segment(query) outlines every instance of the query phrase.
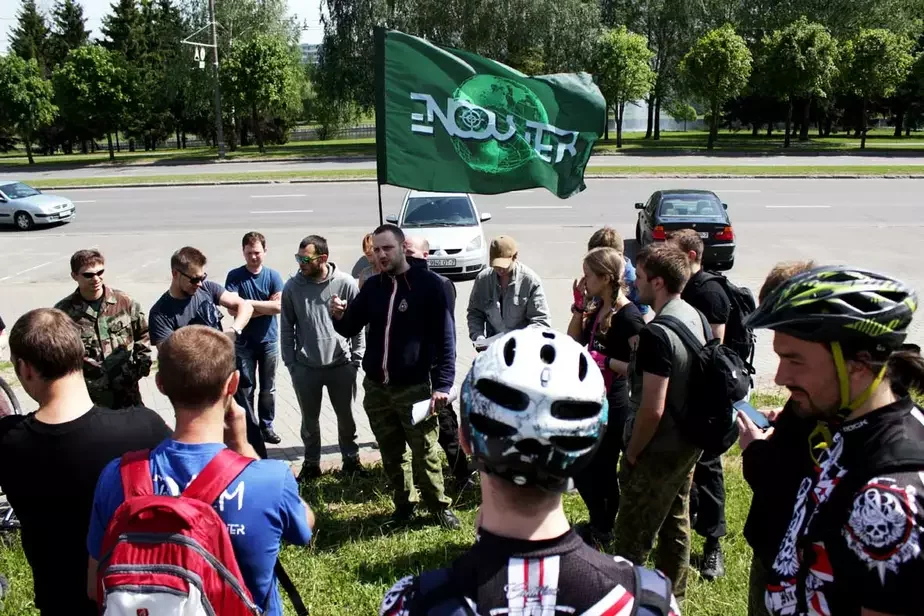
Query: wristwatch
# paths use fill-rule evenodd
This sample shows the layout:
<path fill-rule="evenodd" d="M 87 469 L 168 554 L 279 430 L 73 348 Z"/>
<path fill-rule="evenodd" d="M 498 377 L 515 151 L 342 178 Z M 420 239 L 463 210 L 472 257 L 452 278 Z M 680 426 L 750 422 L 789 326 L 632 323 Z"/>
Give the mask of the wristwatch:
<path fill-rule="evenodd" d="M 239 328 L 235 327 L 232 326 L 232 330 L 237 336 L 241 336 L 243 330 Z"/>

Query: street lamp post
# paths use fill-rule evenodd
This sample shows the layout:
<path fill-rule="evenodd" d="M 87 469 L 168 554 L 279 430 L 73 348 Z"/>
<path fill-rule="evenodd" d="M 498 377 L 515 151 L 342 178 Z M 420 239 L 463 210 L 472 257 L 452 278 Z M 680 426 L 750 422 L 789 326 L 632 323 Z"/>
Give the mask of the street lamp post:
<path fill-rule="evenodd" d="M 211 26 L 214 74 L 215 84 L 215 94 L 214 99 L 216 118 L 216 130 L 218 154 L 219 159 L 224 159 L 226 154 L 223 130 L 219 68 L 218 47 L 214 0 L 209 0 L 209 10 Z"/>

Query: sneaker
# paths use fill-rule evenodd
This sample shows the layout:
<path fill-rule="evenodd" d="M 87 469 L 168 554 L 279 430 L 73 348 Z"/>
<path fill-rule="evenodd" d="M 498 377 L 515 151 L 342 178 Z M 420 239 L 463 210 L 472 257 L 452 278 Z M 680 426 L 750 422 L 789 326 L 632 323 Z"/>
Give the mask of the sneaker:
<path fill-rule="evenodd" d="M 281 437 L 276 434 L 272 427 L 264 428 L 262 431 L 263 440 L 267 443 L 275 445 L 281 443 Z"/>
<path fill-rule="evenodd" d="M 363 477 L 368 475 L 367 469 L 363 466 L 358 458 L 349 458 L 344 460 L 341 469 L 341 473 L 345 475 L 350 475 Z"/>
<path fill-rule="evenodd" d="M 391 523 L 403 524 L 408 522 L 413 518 L 416 508 L 416 503 L 407 503 L 397 507 L 391 517 Z"/>
<path fill-rule="evenodd" d="M 313 480 L 320 478 L 322 474 L 321 470 L 319 466 L 306 464 L 302 468 L 297 478 L 298 483 L 302 484 L 307 483 Z"/>
<path fill-rule="evenodd" d="M 438 512 L 436 516 L 440 524 L 444 527 L 450 530 L 459 530 L 461 527 L 461 523 L 455 514 L 450 509 L 445 509 Z"/>
<path fill-rule="evenodd" d="M 713 546 L 707 546 L 704 550 L 703 562 L 700 570 L 702 577 L 708 581 L 712 581 L 725 575 L 724 556 L 720 544 L 717 543 Z"/>

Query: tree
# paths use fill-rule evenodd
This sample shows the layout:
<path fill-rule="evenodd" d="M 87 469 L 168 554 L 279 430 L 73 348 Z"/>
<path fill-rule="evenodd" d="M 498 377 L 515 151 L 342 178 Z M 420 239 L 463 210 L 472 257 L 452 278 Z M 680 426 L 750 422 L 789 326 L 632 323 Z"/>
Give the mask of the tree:
<path fill-rule="evenodd" d="M 301 107 L 300 70 L 286 42 L 278 37 L 258 35 L 246 43 L 233 42 L 230 52 L 224 62 L 222 76 L 226 90 L 243 108 L 251 113 L 253 128 L 256 134 L 260 152 L 264 152 L 264 137 L 261 119 L 273 113 L 285 114 L 295 112 Z"/>
<path fill-rule="evenodd" d="M 116 129 L 128 103 L 127 69 L 122 63 L 119 56 L 100 46 L 93 45 L 81 47 L 70 52 L 62 65 L 56 69 L 53 78 L 56 101 L 66 122 L 76 126 L 84 138 L 94 138 L 107 134 L 110 160 L 115 160 L 111 132 Z"/>
<path fill-rule="evenodd" d="M 101 30 L 105 37 L 101 44 L 109 51 L 121 53 L 130 64 L 135 64 L 143 54 L 146 42 L 143 30 L 144 25 L 142 16 L 136 0 L 118 0 L 116 4 L 111 5 L 112 13 L 103 18 Z"/>
<path fill-rule="evenodd" d="M 684 123 L 684 133 L 687 129 L 687 122 L 691 122 L 696 121 L 697 117 L 696 109 L 692 106 L 679 100 L 674 100 L 669 103 L 666 108 L 667 113 L 676 121 Z"/>
<path fill-rule="evenodd" d="M 832 94 L 833 84 L 838 72 L 838 54 L 837 43 L 823 25 L 809 22 L 804 16 L 798 20 L 765 38 L 763 46 L 766 50 L 766 55 L 761 62 L 769 69 L 763 72 L 769 80 L 769 89 L 780 98 L 788 102 L 784 148 L 790 146 L 793 108 L 795 99 L 803 99 L 803 125 L 800 141 L 808 140 L 808 114 L 813 97 L 824 99 Z"/>
<path fill-rule="evenodd" d="M 862 28 L 884 28 L 900 34 L 916 34 L 920 32 L 921 16 L 924 12 L 921 0 L 739 0 L 739 11 L 742 32 L 753 32 L 756 40 L 775 30 L 782 29 L 803 15 L 811 16 L 812 20 L 823 25 L 837 38 L 843 40 L 854 35 Z"/>
<path fill-rule="evenodd" d="M 648 48 L 646 38 L 639 34 L 629 32 L 624 25 L 618 28 L 605 31 L 598 39 L 595 60 L 597 82 L 609 106 L 616 110 L 617 149 L 622 147 L 622 125 L 626 103 L 641 99 L 650 92 L 656 75 L 649 64 L 654 53 Z"/>
<path fill-rule="evenodd" d="M 910 50 L 913 42 L 884 29 L 868 29 L 860 31 L 859 35 L 846 43 L 844 57 L 844 80 L 847 90 L 860 98 L 862 106 L 861 127 L 861 149 L 865 149 L 868 126 L 868 107 L 870 103 L 892 95 L 900 84 L 906 79 L 913 62 Z"/>
<path fill-rule="evenodd" d="M 14 54 L 26 60 L 35 59 L 43 75 L 47 74 L 49 67 L 47 61 L 47 51 L 49 30 L 44 16 L 38 11 L 35 0 L 24 0 L 21 9 L 17 16 L 17 27 L 13 30 L 10 40 L 10 48 Z"/>
<path fill-rule="evenodd" d="M 52 12 L 53 20 L 53 25 L 49 43 L 50 48 L 51 66 L 56 67 L 60 64 L 71 50 L 87 44 L 90 32 L 85 27 L 86 20 L 84 16 L 82 6 L 74 0 L 57 0 Z"/>
<path fill-rule="evenodd" d="M 726 25 L 710 32 L 698 40 L 681 62 L 680 71 L 686 84 L 687 89 L 707 103 L 710 114 L 710 130 L 707 148 L 713 150 L 717 134 L 720 108 L 724 102 L 738 95 L 746 86 L 751 72 L 752 56 L 745 43 L 730 24 Z"/>
<path fill-rule="evenodd" d="M 26 147 L 29 164 L 34 164 L 32 145 L 36 131 L 42 127 L 52 123 L 57 110 L 52 101 L 52 87 L 49 81 L 42 76 L 37 61 L 33 59 L 25 60 L 16 55 L 0 56 L 0 91 L 4 92 L 0 100 L 0 124 L 14 127 Z"/>

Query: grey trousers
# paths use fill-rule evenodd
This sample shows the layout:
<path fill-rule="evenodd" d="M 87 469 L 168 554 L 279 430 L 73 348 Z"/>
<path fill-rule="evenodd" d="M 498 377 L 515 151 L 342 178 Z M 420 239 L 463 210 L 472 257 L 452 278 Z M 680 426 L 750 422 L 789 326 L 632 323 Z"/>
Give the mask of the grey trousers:
<path fill-rule="evenodd" d="M 321 451 L 321 430 L 319 421 L 322 402 L 322 391 L 325 386 L 338 422 L 338 439 L 342 460 L 357 459 L 359 454 L 356 429 L 352 406 L 357 390 L 357 368 L 350 364 L 345 364 L 331 367 L 311 368 L 295 364 L 290 372 L 302 415 L 301 436 L 305 450 L 305 466 L 319 466 Z"/>

